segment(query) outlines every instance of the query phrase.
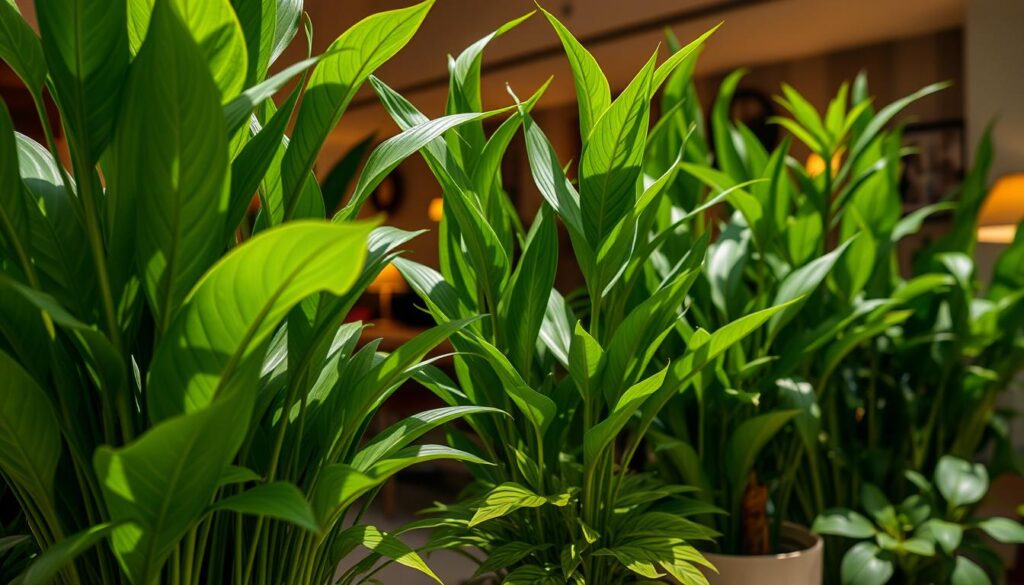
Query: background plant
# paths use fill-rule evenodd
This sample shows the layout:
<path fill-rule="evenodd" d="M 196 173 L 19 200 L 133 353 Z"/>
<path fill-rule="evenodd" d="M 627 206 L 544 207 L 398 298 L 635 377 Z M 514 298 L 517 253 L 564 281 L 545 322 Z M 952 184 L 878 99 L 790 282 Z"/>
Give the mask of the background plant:
<path fill-rule="evenodd" d="M 971 512 L 984 497 L 989 487 L 988 473 L 983 465 L 944 455 L 938 462 L 932 484 L 916 471 L 907 471 L 907 478 L 919 491 L 894 506 L 878 487 L 868 483 L 862 485 L 861 502 L 870 519 L 852 510 L 832 509 L 819 516 L 813 525 L 816 532 L 861 540 L 846 552 L 842 560 L 841 577 L 843 584 L 867 585 L 887 583 L 898 574 L 904 583 L 942 582 L 957 585 L 972 583 L 993 583 L 1006 571 L 999 557 L 981 535 L 985 535 L 999 542 L 1019 544 L 1024 542 L 1024 526 L 1012 519 L 1000 517 L 978 518 Z"/>
<path fill-rule="evenodd" d="M 338 561 L 362 544 L 371 554 L 339 579 L 349 583 L 387 557 L 432 575 L 420 557 L 393 536 L 358 521 L 342 525 L 346 512 L 369 499 L 386 478 L 414 463 L 445 457 L 481 462 L 472 455 L 443 446 L 412 444 L 427 431 L 456 417 L 492 410 L 473 406 L 424 412 L 364 441 L 371 418 L 390 393 L 418 370 L 425 354 L 466 321 L 432 328 L 388 356 L 378 352 L 376 341 L 358 347 L 362 323 L 341 324 L 355 300 L 412 234 L 366 222 L 323 221 L 328 211 L 311 170 L 324 141 L 367 76 L 410 40 L 432 3 L 369 16 L 337 39 L 326 54 L 301 61 L 268 78 L 268 68 L 292 40 L 300 23 L 301 1 L 50 0 L 37 3 L 41 39 L 24 22 L 13 3 L 0 2 L 0 54 L 25 83 L 39 110 L 47 141 L 45 147 L 14 131 L 5 108 L 0 108 L 0 230 L 3 240 L 0 282 L 0 468 L 41 554 L 19 578 L 21 583 L 323 583 L 334 578 Z M 47 91 L 56 101 L 73 165 L 63 168 L 43 101 Z M 262 203 L 251 241 L 239 228 L 254 193 Z M 296 76 L 299 81 L 278 108 L 270 98 Z M 283 133 L 295 119 L 290 141 Z"/>
<path fill-rule="evenodd" d="M 954 200 L 902 215 L 899 190 L 901 131 L 885 127 L 906 105 L 943 87 L 932 85 L 875 112 L 864 76 L 841 88 L 825 112 L 819 115 L 797 91 L 785 85 L 779 103 L 793 117 L 775 119 L 828 165 L 814 176 L 790 155 L 790 139 L 769 152 L 744 124 L 728 119 L 729 103 L 743 71 L 727 77 L 712 108 L 707 130 L 689 69 L 679 69 L 665 86 L 661 118 L 652 132 L 648 161 L 652 172 L 671 167 L 682 149 L 682 166 L 659 217 L 659 226 L 675 226 L 658 267 L 672 266 L 706 230 L 705 218 L 678 219 L 699 206 L 706 190 L 733 189 L 728 200 L 731 212 L 720 219 L 704 270 L 690 294 L 689 327 L 713 327 L 743 312 L 806 296 L 721 357 L 713 375 L 697 378 L 697 391 L 677 397 L 653 433 L 662 472 L 702 488 L 696 496 L 725 509 L 731 514 L 701 518 L 725 534 L 720 545 L 729 552 L 767 552 L 782 519 L 808 523 L 829 505 L 855 505 L 863 481 L 873 482 L 892 494 L 904 492 L 904 470 L 927 470 L 945 452 L 973 457 L 986 437 L 997 437 L 1000 420 L 992 407 L 996 394 L 1007 386 L 1020 352 L 1020 281 L 1008 271 L 1020 269 L 1019 242 L 1003 253 L 987 299 L 975 299 L 981 289 L 973 280 L 973 249 L 977 214 L 984 197 L 990 146 L 984 140 L 973 168 Z M 952 234 L 922 255 L 909 279 L 900 274 L 896 252 L 901 241 L 918 231 L 927 216 L 956 208 Z"/>

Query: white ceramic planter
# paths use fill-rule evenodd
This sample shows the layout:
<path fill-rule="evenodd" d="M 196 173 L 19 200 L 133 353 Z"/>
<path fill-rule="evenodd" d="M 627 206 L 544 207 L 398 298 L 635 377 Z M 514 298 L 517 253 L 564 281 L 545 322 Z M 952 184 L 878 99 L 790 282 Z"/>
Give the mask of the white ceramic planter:
<path fill-rule="evenodd" d="M 705 553 L 705 557 L 719 570 L 717 574 L 709 570 L 703 570 L 712 585 L 823 585 L 823 574 L 824 548 L 822 539 L 805 528 L 795 524 L 785 523 L 780 530 L 780 543 L 783 550 L 793 551 L 774 555 L 744 556 Z"/>

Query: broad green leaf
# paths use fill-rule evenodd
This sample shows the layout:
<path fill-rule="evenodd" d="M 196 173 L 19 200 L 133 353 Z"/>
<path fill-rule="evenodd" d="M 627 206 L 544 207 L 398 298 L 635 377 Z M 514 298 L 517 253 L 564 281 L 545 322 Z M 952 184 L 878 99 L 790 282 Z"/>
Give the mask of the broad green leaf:
<path fill-rule="evenodd" d="M 729 176 L 737 180 L 754 177 L 747 177 L 747 171 L 738 151 L 736 141 L 738 137 L 732 124 L 730 115 L 731 103 L 738 83 L 748 71 L 741 69 L 733 72 L 724 79 L 720 87 L 712 109 L 711 118 L 711 127 L 715 148 L 716 166 Z"/>
<path fill-rule="evenodd" d="M 581 323 L 577 322 L 572 335 L 572 339 L 568 354 L 568 369 L 577 389 L 585 401 L 599 395 L 599 372 L 604 353 L 603 349 L 600 345 L 583 327 Z"/>
<path fill-rule="evenodd" d="M 446 459 L 480 465 L 490 465 L 486 461 L 468 452 L 442 445 L 432 445 L 428 444 L 407 447 L 386 458 L 379 461 L 369 469 L 369 474 L 379 484 L 399 472 L 413 465 L 437 460 Z"/>
<path fill-rule="evenodd" d="M 852 168 L 862 154 L 887 124 L 901 111 L 910 104 L 926 96 L 949 87 L 952 83 L 946 82 L 940 82 L 925 87 L 890 104 L 881 110 L 873 117 L 865 128 L 856 138 L 850 149 L 850 161 L 846 168 Z"/>
<path fill-rule="evenodd" d="M 129 65 L 129 51 L 127 29 L 127 13 L 124 0 L 49 0 L 35 5 L 46 60 L 71 146 L 81 164 L 88 166 L 98 161 L 112 137 L 123 81 Z"/>
<path fill-rule="evenodd" d="M 584 237 L 584 228 L 580 208 L 580 196 L 567 178 L 548 139 L 527 113 L 522 108 L 519 113 L 523 118 L 524 133 L 531 174 L 538 189 L 547 202 L 556 212 L 571 232 L 582 241 Z"/>
<path fill-rule="evenodd" d="M 794 424 L 807 453 L 813 453 L 818 444 L 822 424 L 821 419 L 821 410 L 813 386 L 809 383 L 790 378 L 776 380 L 775 384 L 780 396 L 780 401 L 784 407 L 798 410 L 799 414 L 794 419 Z"/>
<path fill-rule="evenodd" d="M 398 52 L 412 38 L 434 1 L 427 0 L 411 7 L 374 14 L 356 24 L 339 37 L 328 49 L 329 55 L 320 61 L 310 76 L 292 136 L 291 144 L 281 164 L 285 211 L 285 219 L 292 216 L 303 187 L 327 137 L 337 124 L 345 110 L 362 84 L 372 72 Z"/>
<path fill-rule="evenodd" d="M 58 576 L 63 567 L 74 561 L 75 558 L 99 543 L 102 539 L 106 538 L 117 525 L 117 523 L 104 523 L 93 526 L 60 541 L 43 551 L 33 562 L 22 578 L 17 582 L 23 585 L 47 585 L 53 582 Z"/>
<path fill-rule="evenodd" d="M 54 409 L 46 393 L 16 361 L 5 352 L 0 351 L 0 436 L 0 468 L 8 479 L 26 493 L 36 505 L 43 509 L 48 509 L 53 505 L 55 473 L 62 449 L 60 426 Z"/>
<path fill-rule="evenodd" d="M 915 536 L 931 540 L 938 544 L 947 555 L 953 555 L 960 545 L 962 541 L 963 533 L 963 528 L 961 525 L 936 518 L 932 518 L 923 523 L 915 532 Z"/>
<path fill-rule="evenodd" d="M 228 134 L 232 135 L 241 128 L 254 109 L 260 104 L 269 99 L 291 80 L 303 73 L 322 59 L 323 55 L 300 61 L 291 65 L 264 81 L 243 91 L 224 106 L 224 115 Z"/>
<path fill-rule="evenodd" d="M 635 205 L 637 194 L 637 181 L 640 175 L 649 121 L 649 99 L 656 54 L 649 61 L 595 124 L 580 163 L 580 202 L 584 232 L 592 247 L 596 248 L 612 228 Z"/>
<path fill-rule="evenodd" d="M 733 431 L 727 443 L 724 458 L 724 468 L 731 485 L 735 491 L 737 503 L 742 494 L 742 486 L 746 485 L 748 475 L 761 451 L 782 428 L 800 412 L 795 410 L 787 410 L 762 414 L 744 421 Z"/>
<path fill-rule="evenodd" d="M 779 305 L 744 316 L 722 327 L 716 331 L 698 345 L 690 347 L 683 358 L 674 362 L 671 368 L 672 384 L 682 384 L 689 380 L 719 355 L 743 339 L 773 316 L 791 306 L 794 301 L 784 305 Z"/>
<path fill-rule="evenodd" d="M 28 202 L 21 180 L 13 123 L 4 103 L 0 103 L 0 233 L 2 237 L 6 256 L 17 262 L 20 269 L 31 278 L 34 271 L 30 259 L 32 236 Z"/>
<path fill-rule="evenodd" d="M 161 4 L 174 10 L 200 50 L 203 60 L 219 91 L 220 101 L 226 102 L 240 93 L 245 85 L 248 66 L 248 57 L 245 36 L 230 0 L 127 0 L 128 34 L 132 52 L 141 52 L 146 39 L 152 32 L 152 20 L 161 8 Z"/>
<path fill-rule="evenodd" d="M 527 237 L 519 263 L 508 284 L 503 290 L 497 308 L 498 326 L 504 335 L 509 359 L 520 372 L 530 372 L 537 340 L 546 310 L 549 296 L 555 280 L 558 258 L 558 235 L 553 214 L 548 206 L 542 204 Z"/>
<path fill-rule="evenodd" d="M 361 496 L 381 483 L 381 481 L 344 464 L 334 464 L 323 467 L 312 492 L 311 500 L 316 517 L 321 525 L 327 526 L 331 525 L 331 518 L 340 510 L 345 510 Z"/>
<path fill-rule="evenodd" d="M 513 541 L 504 543 L 491 550 L 486 559 L 477 569 L 473 576 L 478 576 L 493 572 L 497 572 L 512 566 L 519 565 L 521 561 L 534 553 L 550 548 L 549 544 L 532 545 L 524 542 Z"/>
<path fill-rule="evenodd" d="M 959 507 L 974 504 L 981 500 L 988 491 L 989 483 L 988 473 L 982 463 L 972 463 L 950 456 L 943 456 L 938 462 L 935 473 L 935 484 L 945 500 L 951 507 Z"/>
<path fill-rule="evenodd" d="M 111 546 L 124 571 L 135 585 L 144 585 L 154 582 L 175 545 L 201 516 L 212 498 L 229 463 L 236 455 L 246 433 L 252 407 L 252 395 L 240 394 L 204 409 L 167 419 L 153 427 L 134 442 L 122 448 L 100 447 L 94 457 L 94 465 L 110 518 L 116 522 L 129 522 L 113 529 Z"/>
<path fill-rule="evenodd" d="M 539 433 L 543 435 L 546 430 L 555 419 L 557 414 L 557 407 L 552 399 L 532 388 L 525 382 L 503 353 L 491 344 L 483 340 L 474 340 L 475 345 L 483 352 L 483 356 L 501 380 L 504 386 L 504 390 Z"/>
<path fill-rule="evenodd" d="M 496 487 L 487 494 L 469 522 L 469 526 L 472 527 L 493 519 L 502 517 L 522 508 L 535 508 L 548 504 L 548 499 L 516 483 L 508 482 Z"/>
<path fill-rule="evenodd" d="M 532 16 L 532 12 L 504 24 L 491 33 L 470 45 L 454 59 L 449 59 L 449 93 L 445 111 L 448 114 L 479 112 L 483 110 L 480 88 L 481 68 L 484 51 L 490 42 L 514 28 Z M 447 144 L 450 151 L 467 171 L 476 165 L 486 142 L 483 126 L 476 120 L 462 129 L 458 134 L 450 133 L 447 137 Z"/>
<path fill-rule="evenodd" d="M 245 37 L 248 57 L 248 71 L 246 77 L 246 85 L 251 86 L 261 81 L 266 77 L 269 66 L 276 60 L 291 42 L 297 32 L 303 8 L 303 0 L 233 0 L 233 5 Z"/>
<path fill-rule="evenodd" d="M 280 182 L 268 177 L 268 170 L 273 172 L 275 162 L 279 165 L 287 146 L 286 130 L 298 98 L 297 92 L 291 96 L 262 128 L 254 117 L 250 122 L 250 129 L 253 135 L 232 162 L 229 202 L 225 225 L 225 239 L 229 241 L 248 210 L 254 194 L 261 184 L 267 186 L 271 181 L 275 184 L 262 192 L 261 203 L 266 203 L 260 210 L 261 216 L 266 213 L 268 222 L 272 225 L 278 225 L 283 218 L 283 206 L 280 198 L 273 195 L 279 194 Z"/>
<path fill-rule="evenodd" d="M 878 525 L 888 532 L 897 532 L 901 530 L 900 522 L 897 518 L 895 507 L 889 501 L 883 492 L 875 485 L 868 483 L 863 483 L 861 490 L 861 504 L 864 510 L 868 512 Z"/>
<path fill-rule="evenodd" d="M 850 238 L 831 252 L 812 261 L 788 274 L 779 287 L 773 302 L 776 306 L 789 303 L 786 309 L 773 316 L 768 326 L 769 338 L 774 338 L 778 331 L 798 314 L 801 307 L 806 303 L 810 296 L 827 277 L 841 256 L 857 238 Z"/>
<path fill-rule="evenodd" d="M 541 9 L 547 19 L 560 39 L 572 68 L 580 119 L 580 134 L 585 146 L 588 142 L 593 128 L 611 104 L 611 95 L 608 81 L 592 54 L 579 43 L 568 29 L 554 16 L 546 10 Z"/>
<path fill-rule="evenodd" d="M 199 48 L 167 1 L 157 3 L 148 35 L 134 63 L 128 79 L 116 143 L 120 196 L 133 197 L 137 202 L 136 258 L 142 277 L 142 283 L 159 330 L 165 332 L 187 292 L 223 250 L 223 241 L 209 235 L 222 233 L 228 198 L 228 154 L 219 94 Z"/>
<path fill-rule="evenodd" d="M 231 252 L 209 271 L 193 290 L 155 352 L 149 374 L 148 405 L 151 419 L 162 420 L 179 413 L 196 411 L 211 403 L 231 382 L 237 370 L 258 368 L 263 356 L 259 351 L 288 311 L 310 294 L 325 291 L 338 295 L 347 291 L 358 277 L 366 251 L 366 238 L 373 227 L 371 223 L 335 224 L 301 221 L 263 232 Z"/>
<path fill-rule="evenodd" d="M 630 418 L 639 410 L 641 405 L 653 394 L 661 388 L 665 380 L 667 372 L 666 368 L 626 390 L 618 400 L 608 417 L 584 432 L 584 464 L 588 466 L 595 465 L 605 448 L 615 440 Z"/>
<path fill-rule="evenodd" d="M 210 510 L 223 510 L 252 515 L 270 517 L 288 522 L 312 532 L 317 532 L 319 528 L 310 505 L 296 486 L 283 480 L 252 487 L 240 493 L 218 500 Z"/>
<path fill-rule="evenodd" d="M 35 98 L 41 98 L 41 93 L 47 77 L 47 67 L 40 39 L 24 19 L 13 2 L 0 2 L 0 57 L 19 77 Z"/>
<path fill-rule="evenodd" d="M 48 150 L 28 137 L 16 133 L 20 172 L 28 202 L 28 214 L 30 223 L 32 256 L 48 290 L 84 319 L 89 320 L 96 305 L 97 282 L 88 248 L 81 244 L 87 241 L 86 231 L 80 216 L 77 197 L 65 189 L 59 165 Z"/>
<path fill-rule="evenodd" d="M 360 525 L 346 529 L 339 534 L 336 546 L 344 548 L 350 544 L 360 544 L 371 551 L 405 566 L 416 570 L 428 576 L 438 583 L 442 582 L 416 552 L 397 538 L 372 526 Z"/>
<path fill-rule="evenodd" d="M 950 585 L 991 585 L 991 581 L 985 571 L 974 562 L 963 556 L 957 556 L 955 562 L 954 568 L 950 577 Z"/>
<path fill-rule="evenodd" d="M 853 511 L 842 509 L 830 509 L 820 514 L 815 520 L 812 529 L 815 533 L 842 536 L 857 539 L 872 538 L 877 532 L 876 528 L 867 518 Z"/>
<path fill-rule="evenodd" d="M 678 48 L 673 51 L 671 55 L 662 65 L 658 66 L 655 72 L 651 89 L 652 96 L 671 75 L 681 66 L 685 69 L 692 69 L 692 63 L 689 63 L 698 57 L 705 42 L 723 23 L 719 23 L 693 41 L 683 47 Z"/>
<path fill-rule="evenodd" d="M 420 123 L 383 142 L 372 152 L 363 169 L 350 200 L 342 210 L 337 214 L 336 218 L 346 220 L 355 218 L 364 202 L 386 176 L 407 158 L 442 136 L 445 132 L 467 123 L 482 120 L 510 109 L 510 108 L 481 113 L 455 114 Z"/>
<path fill-rule="evenodd" d="M 862 542 L 853 546 L 844 556 L 840 567 L 842 583 L 844 585 L 884 585 L 888 583 L 894 572 L 893 562 L 876 544 L 868 542 Z"/>
<path fill-rule="evenodd" d="M 357 470 L 366 471 L 383 458 L 390 456 L 433 429 L 450 421 L 474 414 L 489 413 L 503 413 L 500 409 L 483 406 L 452 406 L 418 413 L 399 422 L 380 433 L 353 457 L 351 465 Z"/>
<path fill-rule="evenodd" d="M 1019 522 L 1010 518 L 1000 517 L 994 517 L 978 521 L 977 526 L 992 538 L 998 542 L 1012 544 L 1024 544 L 1024 526 Z"/>
<path fill-rule="evenodd" d="M 814 151 L 825 157 L 826 151 L 831 152 L 833 148 L 833 137 L 827 132 L 817 111 L 801 94 L 788 84 L 782 83 L 782 89 L 784 97 L 776 100 L 791 113 L 801 127 L 812 136 L 819 148 Z"/>
<path fill-rule="evenodd" d="M 220 481 L 220 485 L 226 485 L 259 481 L 262 477 L 252 470 L 248 468 L 235 465 L 230 465 L 223 474 Z"/>

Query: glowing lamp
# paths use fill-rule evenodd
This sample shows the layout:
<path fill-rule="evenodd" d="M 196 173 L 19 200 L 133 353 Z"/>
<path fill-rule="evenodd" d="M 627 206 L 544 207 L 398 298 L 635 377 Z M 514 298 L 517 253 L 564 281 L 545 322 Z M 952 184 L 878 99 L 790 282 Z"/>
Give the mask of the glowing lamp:
<path fill-rule="evenodd" d="M 1017 226 L 1024 218 L 1024 173 L 1014 173 L 1002 177 L 996 182 L 981 208 L 978 221 L 978 241 L 986 243 L 1007 244 L 1013 242 L 1016 232 Z"/>
<path fill-rule="evenodd" d="M 440 222 L 443 215 L 443 199 L 439 197 L 431 200 L 428 209 L 428 217 L 435 222 Z"/>
<path fill-rule="evenodd" d="M 381 318 L 386 320 L 391 318 L 391 302 L 393 294 L 402 292 L 406 290 L 406 283 L 400 273 L 394 265 L 389 263 L 374 280 L 367 289 L 378 294 L 381 314 Z"/>

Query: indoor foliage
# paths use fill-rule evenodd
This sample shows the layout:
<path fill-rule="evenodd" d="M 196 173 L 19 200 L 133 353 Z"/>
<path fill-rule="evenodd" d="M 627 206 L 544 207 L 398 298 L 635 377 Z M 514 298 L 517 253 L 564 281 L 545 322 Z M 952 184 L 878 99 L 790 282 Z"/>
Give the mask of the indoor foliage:
<path fill-rule="evenodd" d="M 39 583 L 323 583 L 334 578 L 339 561 L 362 544 L 371 553 L 339 579 L 347 584 L 386 557 L 432 575 L 420 557 L 392 535 L 344 517 L 357 501 L 367 501 L 388 477 L 411 464 L 444 457 L 480 462 L 475 456 L 443 446 L 414 444 L 426 431 L 457 417 L 494 410 L 476 405 L 425 412 L 366 441 L 370 419 L 389 394 L 418 370 L 424 354 L 467 321 L 452 322 L 427 331 L 388 356 L 376 352 L 377 342 L 361 343 L 362 323 L 341 323 L 362 291 L 413 234 L 367 222 L 324 222 L 326 208 L 311 170 L 322 144 L 369 73 L 402 48 L 427 14 L 432 2 L 367 17 L 337 39 L 326 54 L 299 62 L 266 79 L 267 69 L 296 36 L 302 5 L 292 0 L 49 0 L 37 3 L 40 39 L 10 2 L 0 2 L 0 55 L 22 79 L 38 107 L 47 145 L 15 132 L 5 108 L 0 108 L 0 226 L 3 241 L 0 286 L 0 469 L 7 484 L 0 555 L 13 555 L 26 539 L 10 528 L 27 528 L 40 553 L 17 582 Z M 72 164 L 63 167 L 44 102 L 46 92 L 56 101 Z M 244 216 L 256 192 L 262 203 L 253 238 Z M 296 76 L 300 80 L 278 108 L 269 98 Z M 7 518 L 12 495 L 22 515 Z M 283 132 L 295 119 L 290 141 Z"/>
<path fill-rule="evenodd" d="M 444 190 L 444 214 L 440 230 L 440 272 L 404 259 L 395 262 L 439 324 L 486 314 L 452 337 L 459 391 L 450 391 L 451 404 L 488 405 L 515 414 L 511 417 L 468 417 L 474 437 L 451 431 L 452 443 L 497 465 L 470 465 L 478 481 L 461 504 L 436 508 L 437 518 L 423 523 L 439 526 L 430 548 L 476 547 L 485 553 L 478 574 L 497 573 L 506 584 L 563 583 L 630 583 L 670 576 L 680 583 L 707 583 L 698 565 L 711 566 L 692 545 L 717 535 L 690 518 L 709 508 L 685 495 L 693 489 L 630 471 L 647 430 L 662 407 L 721 353 L 784 309 L 774 306 L 700 333 L 672 360 L 659 359 L 658 346 L 677 327 L 687 294 L 698 277 L 708 241 L 699 242 L 650 289 L 650 259 L 668 233 L 647 236 L 678 167 L 648 181 L 641 180 L 652 97 L 675 70 L 693 61 L 710 31 L 658 66 L 656 52 L 615 101 L 596 61 L 552 15 L 544 13 L 569 54 L 579 98 L 583 153 L 578 166 L 578 187 L 569 181 L 547 138 L 529 114 L 540 93 L 526 100 L 488 137 L 480 122 L 480 61 L 486 44 L 522 20 L 513 21 L 453 59 L 446 119 L 466 117 L 466 123 L 423 141 L 423 156 Z M 528 229 L 522 228 L 500 180 L 500 163 L 512 137 L 522 128 L 533 177 L 545 201 Z M 569 252 L 584 274 L 586 302 L 577 315 L 553 285 L 559 252 Z M 401 128 L 411 128 L 426 118 L 384 83 L 373 81 L 383 103 Z M 418 379 L 438 392 L 456 386 L 441 370 L 425 369 Z M 556 221 L 569 231 L 571 250 L 559 251 Z M 725 192 L 704 203 L 707 207 L 727 197 Z M 354 200 L 374 184 L 358 185 Z"/>
<path fill-rule="evenodd" d="M 840 536 L 860 541 L 845 553 L 841 567 L 841 582 L 852 585 L 884 585 L 897 573 L 904 583 L 950 583 L 954 585 L 991 583 L 990 574 L 1002 574 L 1002 563 L 983 535 L 997 542 L 1024 544 L 1024 526 L 1015 520 L 1003 517 L 977 517 L 972 512 L 989 490 L 989 477 L 984 465 L 945 455 L 938 461 L 932 483 L 919 473 L 907 470 L 906 479 L 915 486 L 916 492 L 894 505 L 879 488 L 869 483 L 862 484 L 860 502 L 870 519 L 855 511 L 843 509 L 828 510 L 817 518 L 814 525 L 815 532 Z"/>
<path fill-rule="evenodd" d="M 990 283 L 983 287 L 976 281 L 973 257 L 978 214 L 986 196 L 991 146 L 986 136 L 960 189 L 946 201 L 903 215 L 899 182 L 903 146 L 901 128 L 886 129 L 892 119 L 911 103 L 945 87 L 932 85 L 876 110 L 863 75 L 843 86 L 821 115 L 794 89 L 785 85 L 777 103 L 791 116 L 773 119 L 824 163 L 817 172 L 791 157 L 791 138 L 769 152 L 751 130 L 729 116 L 730 103 L 743 71 L 727 76 L 712 107 L 708 129 L 688 70 L 682 69 L 670 79 L 662 96 L 662 117 L 652 131 L 649 175 L 678 165 L 677 154 L 683 150 L 682 173 L 671 188 L 658 225 L 676 227 L 656 266 L 672 266 L 707 232 L 709 219 L 717 227 L 702 274 L 690 293 L 691 305 L 682 327 L 716 327 L 748 311 L 803 298 L 723 355 L 713 374 L 697 378 L 694 391 L 677 396 L 652 430 L 658 471 L 698 488 L 695 497 L 729 512 L 700 519 L 724 533 L 719 543 L 726 552 L 760 554 L 777 550 L 776 536 L 783 520 L 810 525 L 818 514 L 833 506 L 860 507 L 863 484 L 875 484 L 894 496 L 909 495 L 908 473 L 925 473 L 946 453 L 970 459 L 992 443 L 997 472 L 1017 469 L 1005 432 L 1005 418 L 994 408 L 997 395 L 1008 387 L 1024 353 L 1024 237 L 1003 250 Z M 934 214 L 952 215 L 950 233 L 917 254 L 908 278 L 901 275 L 898 246 Z M 682 219 L 710 193 L 731 188 L 729 215 Z M 836 565 L 846 544 L 836 541 L 827 547 Z M 991 565 L 991 577 L 1002 571 Z"/>

